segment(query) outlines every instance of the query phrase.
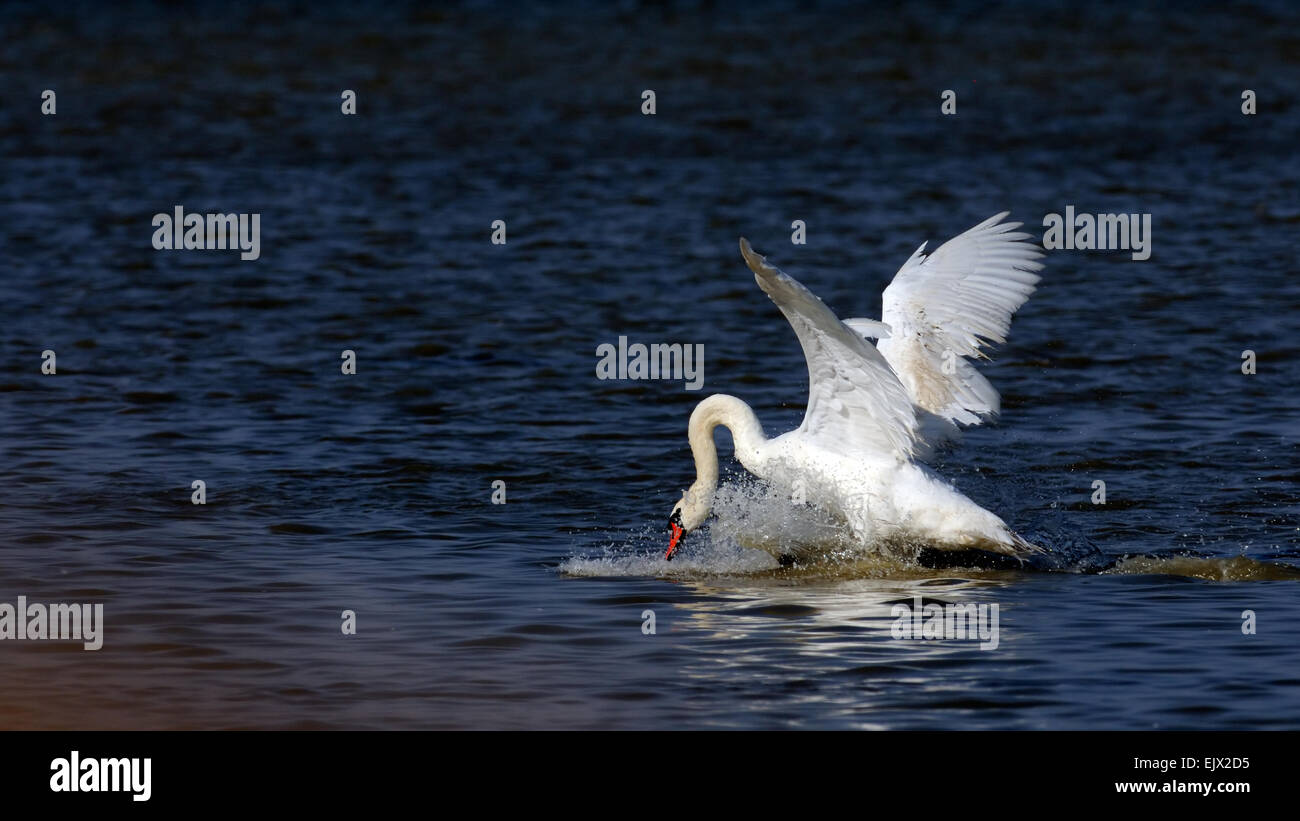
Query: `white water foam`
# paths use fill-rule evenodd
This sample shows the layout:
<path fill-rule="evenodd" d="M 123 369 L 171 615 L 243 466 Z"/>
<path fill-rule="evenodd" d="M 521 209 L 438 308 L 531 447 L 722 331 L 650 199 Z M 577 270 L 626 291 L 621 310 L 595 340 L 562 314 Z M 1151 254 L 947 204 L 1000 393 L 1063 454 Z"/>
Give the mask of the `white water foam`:
<path fill-rule="evenodd" d="M 711 519 L 702 528 L 690 534 L 671 563 L 662 558 L 668 542 L 667 530 L 651 524 L 627 536 L 621 544 L 607 544 L 598 555 L 585 554 L 572 556 L 559 564 L 562 573 L 577 576 L 620 576 L 693 577 L 766 573 L 779 567 L 778 556 L 815 557 L 823 559 L 846 558 L 861 554 L 845 525 L 824 512 L 807 505 L 795 505 L 788 492 L 744 475 L 727 480 L 716 492 Z"/>

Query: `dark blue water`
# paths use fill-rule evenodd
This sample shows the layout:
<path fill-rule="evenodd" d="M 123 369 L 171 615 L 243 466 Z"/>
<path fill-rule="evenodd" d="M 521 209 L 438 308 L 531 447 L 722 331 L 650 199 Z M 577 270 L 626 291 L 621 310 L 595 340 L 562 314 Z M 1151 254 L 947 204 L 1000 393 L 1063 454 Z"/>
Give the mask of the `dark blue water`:
<path fill-rule="evenodd" d="M 0 20 L 0 356 L 0 601 L 103 602 L 105 646 L 0 640 L 0 726 L 8 728 L 577 728 L 1300 728 L 1300 588 L 1290 567 L 1300 564 L 1300 290 L 1297 283 L 1300 13 L 1284 2 L 1156 13 L 1120 3 L 785 8 L 780 5 L 632 4 L 539 10 L 502 5 L 365 9 L 311 5 L 6 9 Z M 719 518 L 671 566 L 660 561 L 670 507 L 694 477 L 685 422 L 703 395 L 730 392 L 751 403 L 771 435 L 799 424 L 807 374 L 795 337 L 737 255 L 741 234 L 845 316 L 879 316 L 879 293 L 918 243 L 938 243 L 1005 208 L 1039 234 L 1044 214 L 1078 210 L 1152 214 L 1153 253 L 1057 251 L 986 374 L 1004 396 L 1000 424 L 974 430 L 937 467 L 966 493 L 1051 550 L 1059 572 L 941 571 L 856 561 L 781 569 L 766 553 L 741 547 L 762 494 L 733 472 Z M 261 214 L 261 259 L 242 263 L 233 251 L 154 251 L 150 218 L 174 208 Z M 891 640 L 890 604 L 913 598 L 1000 605 L 1000 646 Z M 595 349 L 618 339 L 705 345 L 704 390 L 687 392 L 680 381 L 599 381 Z M 340 90 L 357 90 L 357 116 L 340 114 Z M 957 116 L 939 115 L 942 90 L 958 92 Z M 57 91 L 57 115 L 39 114 L 44 88 Z M 807 245 L 789 243 L 794 219 L 807 222 Z M 657 92 L 657 114 L 640 114 L 642 90 Z M 207 482 L 207 505 L 190 504 L 193 480 Z M 357 374 L 340 373 L 341 351 L 357 352 Z M 342 635 L 341 611 L 356 611 L 357 635 Z M 1258 114 L 1240 113 L 1245 88 L 1257 92 Z M 57 375 L 41 374 L 43 350 L 57 352 Z M 1107 504 L 1090 503 L 1095 479 L 1107 482 Z M 1241 374 L 1245 349 L 1257 352 L 1258 373 Z M 489 242 L 496 219 L 507 223 L 507 244 Z M 1257 633 L 1242 634 L 1242 611 L 1256 612 Z M 491 504 L 494 481 L 505 481 L 507 504 Z M 656 634 L 642 634 L 643 610 L 655 611 Z"/>

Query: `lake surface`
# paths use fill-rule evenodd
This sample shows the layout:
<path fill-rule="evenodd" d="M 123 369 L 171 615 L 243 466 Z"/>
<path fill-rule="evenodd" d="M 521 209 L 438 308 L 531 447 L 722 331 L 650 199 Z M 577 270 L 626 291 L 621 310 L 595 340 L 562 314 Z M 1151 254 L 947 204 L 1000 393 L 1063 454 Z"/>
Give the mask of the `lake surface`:
<path fill-rule="evenodd" d="M 1300 729 L 1300 409 L 1300 288 L 1298 284 L 1300 11 L 1284 2 L 1160 15 L 1120 3 L 876 7 L 626 3 L 535 10 L 504 5 L 163 9 L 148 5 L 5 11 L 0 58 L 0 354 L 0 602 L 102 602 L 105 644 L 0 640 L 0 728 L 489 728 Z M 931 570 L 862 558 L 783 567 L 753 544 L 756 526 L 789 522 L 728 457 L 719 517 L 665 564 L 667 515 L 695 474 L 685 430 L 693 404 L 712 392 L 748 400 L 771 436 L 799 425 L 808 375 L 794 335 L 736 252 L 742 234 L 844 316 L 879 316 L 880 292 L 919 243 L 939 243 L 1004 209 L 1041 237 L 1044 214 L 1078 211 L 1152 214 L 1151 259 L 1119 251 L 1050 251 L 1040 285 L 983 371 L 1004 396 L 1000 423 L 972 430 L 935 468 L 1052 554 L 1048 571 Z M 260 213 L 261 253 L 154 250 L 151 218 L 180 204 L 188 211 Z M 619 339 L 704 345 L 703 390 L 675 381 L 598 380 L 596 348 Z M 998 604 L 1000 644 L 892 639 L 894 603 Z M 340 114 L 341 90 L 357 91 L 357 115 Z M 957 115 L 939 114 L 943 90 L 956 91 Z M 39 113 L 45 88 L 57 91 L 57 114 Z M 807 245 L 790 243 L 792 220 L 806 221 Z M 1242 115 L 1242 90 L 1256 91 L 1258 114 Z M 191 504 L 192 481 L 206 482 L 206 505 Z M 57 374 L 42 374 L 42 351 L 56 351 Z M 356 374 L 341 374 L 342 351 L 356 352 Z M 491 243 L 493 220 L 506 222 L 506 245 Z M 656 92 L 656 114 L 640 113 L 645 89 Z M 341 632 L 343 610 L 356 613 L 356 635 Z M 1242 374 L 1244 350 L 1256 352 L 1257 373 Z"/>

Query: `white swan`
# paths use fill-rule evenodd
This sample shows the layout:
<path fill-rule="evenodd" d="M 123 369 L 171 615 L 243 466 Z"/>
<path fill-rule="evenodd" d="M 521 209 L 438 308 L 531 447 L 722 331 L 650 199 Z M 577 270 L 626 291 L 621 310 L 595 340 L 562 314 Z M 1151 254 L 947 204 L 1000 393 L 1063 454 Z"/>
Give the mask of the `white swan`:
<path fill-rule="evenodd" d="M 840 320 L 821 300 L 793 278 L 766 262 L 742 237 L 739 249 L 759 284 L 786 317 L 801 342 L 809 372 L 809 400 L 801 427 L 769 440 L 750 406 L 731 395 L 715 394 L 701 401 L 690 416 L 688 434 L 698 477 L 674 507 L 670 520 L 671 541 L 664 558 L 671 560 L 684 538 L 707 519 L 718 483 L 718 460 L 712 432 L 719 424 L 731 429 L 736 457 L 746 470 L 763 479 L 798 482 L 806 497 L 840 515 L 863 547 L 898 541 L 945 549 L 978 549 L 1018 556 L 1042 551 L 1014 533 L 999 517 L 979 506 L 922 464 L 936 446 L 956 433 L 956 424 L 977 424 L 999 412 L 999 393 L 965 358 L 986 356 L 979 349 L 988 342 L 1004 343 L 1011 317 L 1035 289 L 1042 252 L 1002 212 L 952 239 L 927 256 L 922 245 L 901 268 L 883 294 L 883 323 L 865 319 Z"/>

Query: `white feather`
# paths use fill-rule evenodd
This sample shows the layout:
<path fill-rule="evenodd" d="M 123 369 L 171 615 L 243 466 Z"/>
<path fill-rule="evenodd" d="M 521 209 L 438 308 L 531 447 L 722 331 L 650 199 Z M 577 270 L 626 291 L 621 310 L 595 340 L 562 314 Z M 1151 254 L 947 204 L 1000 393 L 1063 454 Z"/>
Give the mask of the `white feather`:
<path fill-rule="evenodd" d="M 1003 211 L 940 246 L 933 254 L 925 255 L 925 243 L 913 253 L 884 291 L 882 319 L 893 331 L 876 346 L 920 408 L 955 423 L 976 424 L 1000 412 L 1000 395 L 967 359 L 988 357 L 980 350 L 990 343 L 1005 343 L 1012 315 L 1032 294 L 1040 277 L 1042 251 L 1029 241 L 1030 234 L 1015 231 L 1022 223 L 1001 221 L 1009 214 Z"/>
<path fill-rule="evenodd" d="M 911 457 L 917 446 L 917 418 L 906 390 L 882 355 L 857 332 L 839 320 L 826 305 L 799 282 L 770 264 L 742 238 L 740 242 L 741 252 L 763 291 L 773 300 L 795 330 L 805 355 L 809 373 L 809 400 L 801 431 L 830 448 L 847 449 L 867 455 Z"/>

